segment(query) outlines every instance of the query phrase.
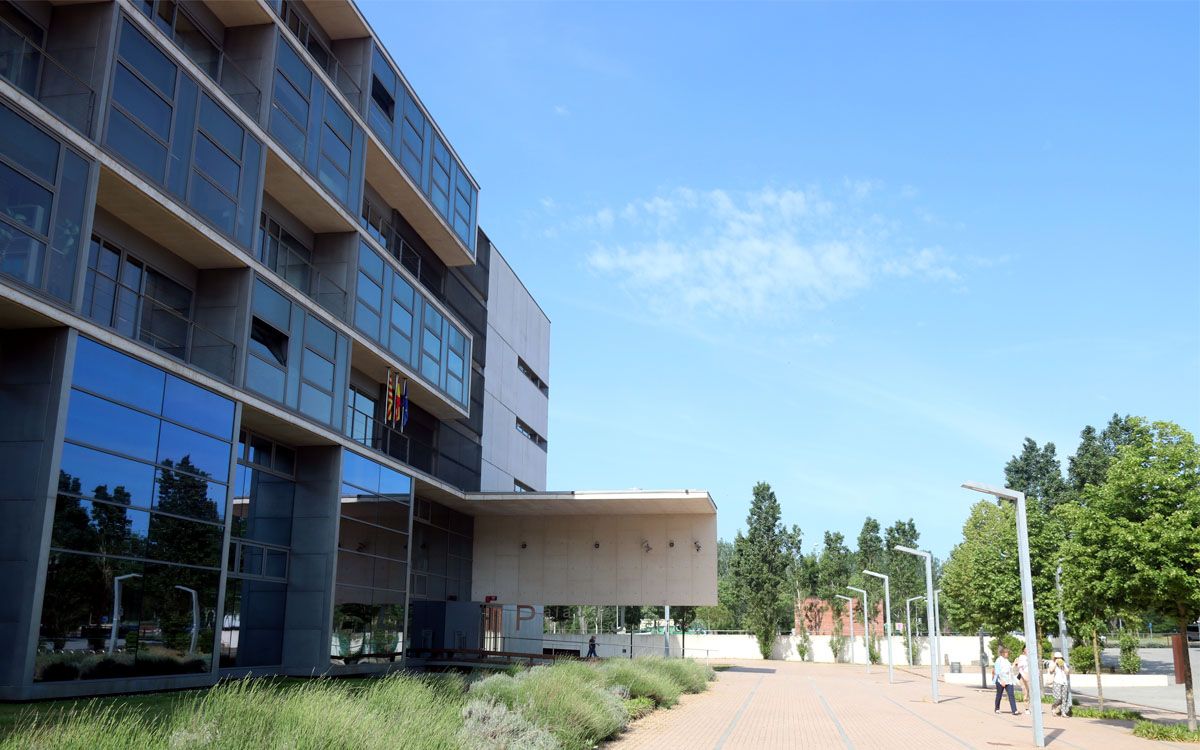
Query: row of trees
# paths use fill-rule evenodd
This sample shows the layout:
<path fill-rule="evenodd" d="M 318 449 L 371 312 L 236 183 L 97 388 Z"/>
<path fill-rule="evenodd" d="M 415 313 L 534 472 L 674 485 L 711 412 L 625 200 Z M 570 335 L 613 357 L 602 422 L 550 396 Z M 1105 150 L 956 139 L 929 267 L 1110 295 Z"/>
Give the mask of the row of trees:
<path fill-rule="evenodd" d="M 1040 446 L 1030 438 L 1005 467 L 1006 486 L 1026 493 L 1031 565 L 1039 643 L 1044 633 L 1055 631 L 1059 608 L 1064 609 L 1071 635 L 1092 645 L 1093 668 L 1100 675 L 1100 636 L 1120 621 L 1128 627 L 1151 620 L 1171 622 L 1181 633 L 1200 616 L 1200 452 L 1192 435 L 1176 424 L 1115 415 L 1102 430 L 1084 427 L 1077 452 L 1069 457 L 1065 477 L 1053 443 Z M 948 614 L 963 628 L 1005 633 L 1021 629 L 1021 604 L 1014 507 L 983 500 L 973 508 L 963 530 L 963 539 L 947 559 L 941 580 Z M 1196 729 L 1193 677 L 1189 660 L 1184 660 L 1189 729 Z M 1058 592 L 1055 577 L 1061 566 L 1062 597 Z"/>
<path fill-rule="evenodd" d="M 781 521 L 780 504 L 768 483 L 755 485 L 745 533 L 739 532 L 733 543 L 720 541 L 718 555 L 718 606 L 698 609 L 698 621 L 715 630 L 748 630 L 756 635 L 763 657 L 768 658 L 778 633 L 791 631 L 795 625 L 796 608 L 810 596 L 821 600 L 805 607 L 801 614 L 805 632 L 814 632 L 827 611 L 833 612 L 834 636 L 839 638 L 845 602 L 834 595 L 848 594 L 847 585 L 867 589 L 873 613 L 882 611 L 884 605 L 882 580 L 861 574 L 865 568 L 890 576 L 893 622 L 903 622 L 906 598 L 925 594 L 924 564 L 913 556 L 892 551 L 896 545 L 918 546 L 919 534 L 914 520 L 898 520 L 884 530 L 877 519 L 866 518 L 856 541 L 856 549 L 850 549 L 842 533 L 825 531 L 822 546 L 804 553 L 802 531 L 796 526 L 786 527 Z"/>

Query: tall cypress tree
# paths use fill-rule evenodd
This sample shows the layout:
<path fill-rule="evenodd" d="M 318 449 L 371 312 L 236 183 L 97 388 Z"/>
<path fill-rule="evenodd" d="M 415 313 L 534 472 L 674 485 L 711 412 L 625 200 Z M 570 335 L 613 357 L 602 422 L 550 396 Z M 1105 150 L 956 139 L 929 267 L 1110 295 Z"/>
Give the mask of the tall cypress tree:
<path fill-rule="evenodd" d="M 738 589 L 746 606 L 745 615 L 746 624 L 755 635 L 763 658 L 769 658 L 778 630 L 778 605 L 787 580 L 788 561 L 784 551 L 785 534 L 780 522 L 781 513 L 779 503 L 769 484 L 761 482 L 754 486 L 751 505 L 747 520 L 746 535 L 739 534 L 735 542 L 734 558 L 732 562 Z"/>

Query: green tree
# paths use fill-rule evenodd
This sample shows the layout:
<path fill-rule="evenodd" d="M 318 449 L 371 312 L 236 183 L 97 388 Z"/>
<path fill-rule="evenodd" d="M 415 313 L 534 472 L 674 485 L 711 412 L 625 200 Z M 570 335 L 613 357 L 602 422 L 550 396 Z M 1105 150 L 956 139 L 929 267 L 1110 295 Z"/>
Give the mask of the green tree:
<path fill-rule="evenodd" d="M 1200 556 L 1200 451 L 1192 434 L 1170 422 L 1147 423 L 1137 418 L 1130 422 L 1128 443 L 1121 445 L 1102 485 L 1085 488 L 1082 505 L 1070 515 L 1071 538 L 1066 546 L 1068 579 L 1063 587 L 1088 589 L 1119 612 L 1154 611 L 1173 616 L 1181 632 L 1200 616 L 1200 576 L 1196 575 Z M 1188 729 L 1196 731 L 1194 677 L 1189 660 L 1184 660 Z"/>
<path fill-rule="evenodd" d="M 739 594 L 745 603 L 745 617 L 747 626 L 755 634 L 763 659 L 769 658 L 778 632 L 778 610 L 781 592 L 786 587 L 787 561 L 784 551 L 785 532 L 780 523 L 780 505 L 769 484 L 761 482 L 754 486 L 752 499 L 747 521 L 747 533 L 737 535 L 732 564 Z"/>
<path fill-rule="evenodd" d="M 1031 505 L 1037 505 L 1046 511 L 1069 498 L 1068 487 L 1062 476 L 1061 467 L 1056 455 L 1056 449 L 1054 443 L 1046 443 L 1041 449 L 1032 438 L 1026 437 L 1020 454 L 1011 458 L 1005 467 L 1006 486 L 1023 492 Z"/>
<path fill-rule="evenodd" d="M 944 594 L 941 598 L 947 611 L 959 628 L 971 632 L 982 628 L 993 634 L 1003 634 L 1020 628 L 1022 619 L 1020 586 L 1017 564 L 1015 512 L 1011 505 L 982 500 L 974 505 L 963 529 L 963 541 L 954 547 L 943 568 L 940 584 Z"/>
<path fill-rule="evenodd" d="M 918 549 L 920 536 L 914 521 L 910 518 L 906 521 L 898 520 L 884 531 L 884 571 L 890 578 L 893 622 L 904 622 L 905 612 L 905 600 L 911 597 L 926 595 L 923 561 L 915 556 L 905 553 L 894 551 L 897 545 Z"/>

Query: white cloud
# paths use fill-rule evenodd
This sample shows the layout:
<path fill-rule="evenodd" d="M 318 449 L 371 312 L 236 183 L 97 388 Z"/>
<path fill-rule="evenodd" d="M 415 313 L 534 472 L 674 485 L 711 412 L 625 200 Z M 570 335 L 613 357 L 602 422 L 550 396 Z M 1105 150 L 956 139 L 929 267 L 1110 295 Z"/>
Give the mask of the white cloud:
<path fill-rule="evenodd" d="M 570 110 L 566 105 L 558 104 L 553 107 L 554 114 L 561 117 L 565 117 L 570 115 Z"/>
<path fill-rule="evenodd" d="M 601 209 L 578 224 L 606 230 L 586 258 L 593 270 L 613 277 L 660 312 L 730 314 L 747 318 L 788 318 L 798 309 L 815 309 L 858 293 L 883 276 L 941 282 L 959 282 L 951 257 L 939 247 L 914 247 L 902 237 L 901 228 L 875 203 L 883 184 L 871 180 L 846 181 L 837 196 L 828 196 L 819 189 L 789 190 L 767 188 L 745 193 L 681 188 L 629 203 L 617 210 Z"/>

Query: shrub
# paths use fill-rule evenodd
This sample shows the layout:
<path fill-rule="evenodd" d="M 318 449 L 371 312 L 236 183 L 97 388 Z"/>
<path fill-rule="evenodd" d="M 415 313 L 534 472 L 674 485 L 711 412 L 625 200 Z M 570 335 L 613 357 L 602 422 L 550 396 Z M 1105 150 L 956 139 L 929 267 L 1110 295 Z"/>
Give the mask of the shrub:
<path fill-rule="evenodd" d="M 462 711 L 463 724 L 459 734 L 463 747 L 487 750 L 558 750 L 560 744 L 549 731 L 532 723 L 518 712 L 512 710 L 502 703 L 491 700 L 474 699 L 467 702 Z"/>
<path fill-rule="evenodd" d="M 83 666 L 82 670 L 84 679 L 124 678 L 134 674 L 134 667 L 131 660 L 112 657 L 105 657 L 92 664 Z"/>
<path fill-rule="evenodd" d="M 609 685 L 626 688 L 629 697 L 644 697 L 652 699 L 656 704 L 669 707 L 676 704 L 682 691 L 680 687 L 666 672 L 649 665 L 646 659 L 621 659 L 606 661 L 601 668 Z"/>
<path fill-rule="evenodd" d="M 653 700 L 643 697 L 641 698 L 631 698 L 624 701 L 625 710 L 631 720 L 636 720 L 652 712 L 655 707 Z"/>
<path fill-rule="evenodd" d="M 867 650 L 869 662 L 872 664 L 879 664 L 881 660 L 877 639 L 869 639 L 864 637 L 864 640 L 867 641 Z"/>
<path fill-rule="evenodd" d="M 492 699 L 522 713 L 526 718 L 551 732 L 566 750 L 586 750 L 623 728 L 629 720 L 622 700 L 606 688 L 600 670 L 582 662 L 561 661 L 549 667 L 535 667 L 516 676 L 497 674 L 472 684 L 468 694 L 473 699 Z"/>
<path fill-rule="evenodd" d="M 1094 655 L 1092 647 L 1090 643 L 1079 643 L 1071 648 L 1069 653 L 1071 664 L 1071 670 L 1076 673 L 1085 673 L 1090 674 L 1095 672 Z"/>
<path fill-rule="evenodd" d="M 1119 661 L 1119 668 L 1122 673 L 1129 674 L 1137 674 L 1141 667 L 1141 659 L 1138 653 L 1139 642 L 1135 634 L 1127 630 L 1122 630 L 1119 639 L 1120 652 Z"/>
<path fill-rule="evenodd" d="M 50 657 L 38 657 L 37 679 L 43 681 L 68 681 L 77 679 L 80 675 L 80 667 L 71 661 L 69 657 L 55 655 Z"/>
<path fill-rule="evenodd" d="M 684 693 L 698 693 L 704 691 L 707 687 L 707 683 L 715 679 L 715 672 L 708 666 L 690 659 L 669 659 L 661 657 L 643 657 L 635 661 L 642 662 L 650 667 L 666 673 L 680 688 Z"/>
<path fill-rule="evenodd" d="M 991 655 L 994 661 L 998 656 L 999 648 L 1002 644 L 1010 649 L 1010 660 L 1014 662 L 1026 646 L 1024 639 L 1013 634 L 1004 634 L 1001 636 L 992 638 L 989 644 Z M 1043 638 L 1040 645 L 1041 659 L 1049 659 L 1055 650 L 1049 638 Z"/>
<path fill-rule="evenodd" d="M 1143 719 L 1141 712 L 1123 709 L 1101 709 L 1089 706 L 1073 708 L 1072 714 L 1078 717 L 1111 720 L 1136 721 Z"/>
<path fill-rule="evenodd" d="M 909 664 L 915 666 L 920 665 L 920 660 L 922 644 L 919 640 L 914 638 L 910 640 L 909 659 Z"/>
<path fill-rule="evenodd" d="M 1166 724 L 1145 720 L 1141 720 L 1136 723 L 1133 729 L 1133 735 L 1148 739 L 1181 742 L 1200 742 L 1200 731 L 1189 731 L 1185 724 Z"/>
<path fill-rule="evenodd" d="M 802 629 L 800 639 L 796 645 L 797 653 L 801 661 L 808 661 L 812 653 L 812 647 L 810 635 L 806 629 Z"/>
<path fill-rule="evenodd" d="M 61 713 L 35 714 L 28 720 L 18 722 L 13 731 L 0 744 L 6 750 L 47 750 L 51 748 L 63 748 L 95 750 L 122 750 L 126 748 L 168 747 L 168 739 L 162 727 L 149 724 L 138 714 L 109 705 L 90 703 L 81 709 L 75 709 Z"/>

